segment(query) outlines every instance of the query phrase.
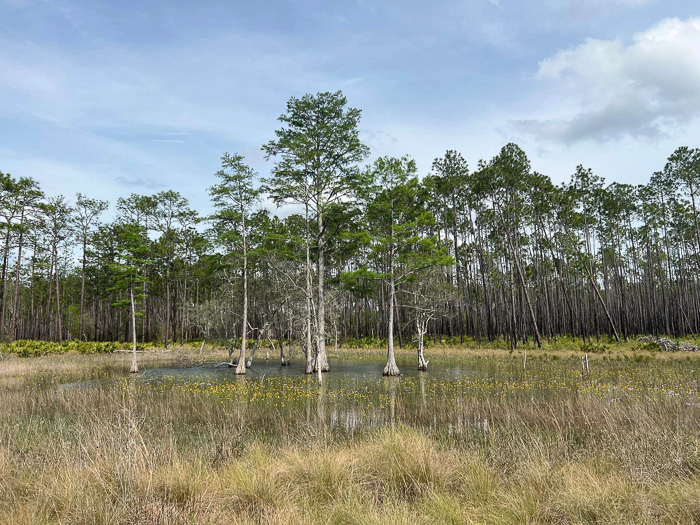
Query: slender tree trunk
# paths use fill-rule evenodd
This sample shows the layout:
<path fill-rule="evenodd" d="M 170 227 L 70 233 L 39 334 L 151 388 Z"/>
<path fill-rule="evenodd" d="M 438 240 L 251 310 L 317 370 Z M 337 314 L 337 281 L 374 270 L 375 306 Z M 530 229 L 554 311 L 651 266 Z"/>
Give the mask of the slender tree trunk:
<path fill-rule="evenodd" d="M 243 251 L 243 302 L 242 339 L 239 360 L 235 373 L 241 375 L 246 373 L 246 357 L 248 304 L 248 271 L 247 248 L 245 217 L 243 204 L 241 204 L 242 231 Z"/>
<path fill-rule="evenodd" d="M 307 199 L 305 216 L 306 222 L 306 241 L 305 245 L 306 251 L 306 312 L 305 327 L 306 349 L 306 365 L 305 374 L 311 374 L 314 372 L 314 354 L 312 342 L 311 317 L 312 319 L 312 282 L 310 252 L 310 235 L 309 212 L 308 199 Z"/>
<path fill-rule="evenodd" d="M 168 257 L 166 264 L 166 295 L 165 318 L 165 347 L 167 350 L 169 346 L 170 336 L 170 321 L 171 317 L 170 304 L 170 293 L 170 258 Z"/>
<path fill-rule="evenodd" d="M 513 245 L 513 241 L 508 233 L 508 241 L 510 245 L 516 268 L 526 301 L 534 332 L 538 348 L 542 348 L 541 339 L 536 317 L 534 311 L 526 285 L 522 268 L 520 262 L 520 258 L 519 253 L 515 253 L 515 248 Z"/>
<path fill-rule="evenodd" d="M 247 362 L 247 367 L 250 368 L 252 367 L 252 361 L 257 350 L 259 345 L 260 341 L 267 330 L 269 322 L 267 320 L 263 325 L 262 329 L 258 330 L 255 342 L 250 355 Z"/>
<path fill-rule="evenodd" d="M 6 272 L 10 247 L 9 248 L 12 224 L 8 220 L 7 227 L 7 231 L 3 255 L 2 270 L 0 280 L 0 337 L 3 337 L 4 332 L 5 304 L 5 288 Z"/>
<path fill-rule="evenodd" d="M 86 268 L 86 258 L 87 236 L 84 232 L 83 241 L 82 261 L 81 276 L 81 291 L 80 298 L 79 321 L 79 328 L 78 335 L 79 339 L 83 339 L 83 326 L 84 304 L 85 290 Z"/>
<path fill-rule="evenodd" d="M 388 342 L 387 363 L 382 374 L 385 376 L 397 376 L 401 374 L 395 361 L 393 336 L 394 328 L 394 314 L 395 292 L 394 262 L 393 231 L 393 222 L 392 224 L 392 244 L 389 257 L 390 274 L 389 293 L 389 303 L 388 314 L 389 318 L 388 323 Z"/>
<path fill-rule="evenodd" d="M 320 208 L 320 197 L 318 203 L 319 208 L 317 214 L 318 237 L 317 242 L 317 269 L 318 273 L 317 277 L 318 281 L 317 288 L 317 352 L 316 367 L 320 377 L 320 372 L 329 372 L 329 367 L 325 345 L 325 282 L 324 253 L 325 245 L 323 237 L 324 229 L 322 211 Z"/>
<path fill-rule="evenodd" d="M 62 317 L 60 297 L 60 282 L 59 277 L 58 258 L 57 247 L 55 243 L 53 248 L 54 252 L 55 275 L 56 291 L 57 312 L 56 314 L 58 337 L 59 344 L 63 344 L 63 330 Z"/>
<path fill-rule="evenodd" d="M 463 277 L 460 271 L 460 263 L 458 255 L 459 252 L 458 247 L 457 208 L 456 201 L 453 194 L 452 202 L 453 224 L 453 250 L 455 261 L 455 269 L 457 296 L 458 325 L 460 338 L 460 344 L 464 344 L 464 334 L 465 328 L 464 324 L 463 301 L 464 297 L 462 291 L 462 283 Z"/>
<path fill-rule="evenodd" d="M 20 222 L 20 232 L 18 246 L 17 267 L 15 279 L 13 302 L 12 324 L 13 330 L 13 339 L 17 340 L 19 337 L 19 327 L 18 325 L 19 321 L 18 310 L 19 288 L 21 273 L 23 242 L 24 211 L 23 207 Z"/>
<path fill-rule="evenodd" d="M 285 358 L 284 347 L 284 338 L 283 319 L 280 321 L 278 329 L 276 329 L 276 334 L 278 341 L 279 346 L 280 344 L 280 362 L 281 366 L 289 366 L 289 361 Z"/>
<path fill-rule="evenodd" d="M 132 361 L 131 366 L 130 373 L 138 373 L 139 369 L 138 368 L 136 357 L 137 344 L 136 327 L 136 322 L 135 303 L 133 289 L 133 283 L 130 283 L 130 291 L 131 313 L 132 335 Z"/>
<path fill-rule="evenodd" d="M 418 314 L 416 320 L 417 333 L 418 369 L 420 371 L 427 371 L 429 361 L 425 361 L 424 350 L 424 337 L 427 330 L 427 325 L 429 321 L 429 316 L 424 318 L 423 314 Z"/>
<path fill-rule="evenodd" d="M 189 308 L 189 304 L 187 296 L 188 275 L 187 266 L 187 262 L 185 259 L 184 266 L 184 274 L 183 297 L 183 309 L 181 315 L 181 322 L 180 345 L 181 349 L 184 345 L 185 339 L 185 334 L 187 318 L 187 313 Z"/>
<path fill-rule="evenodd" d="M 619 342 L 620 340 L 618 333 L 612 318 L 606 305 L 605 301 L 601 295 L 597 285 L 594 280 L 592 275 L 588 272 L 588 278 L 598 300 L 604 310 L 607 319 L 616 341 Z"/>

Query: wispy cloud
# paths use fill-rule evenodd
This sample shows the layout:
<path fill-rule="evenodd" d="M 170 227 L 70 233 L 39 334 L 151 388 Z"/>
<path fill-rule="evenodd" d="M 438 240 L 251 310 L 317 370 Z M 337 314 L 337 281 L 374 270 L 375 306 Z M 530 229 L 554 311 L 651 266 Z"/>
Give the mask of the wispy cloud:
<path fill-rule="evenodd" d="M 118 184 L 136 188 L 143 188 L 151 190 L 157 190 L 165 188 L 165 184 L 163 182 L 150 178 L 139 176 L 119 176 L 114 179 Z"/>
<path fill-rule="evenodd" d="M 537 152 L 536 139 L 548 141 L 550 167 L 603 157 L 604 142 L 644 140 L 644 151 L 649 152 L 649 136 L 659 140 L 668 129 L 686 124 L 685 115 L 695 115 L 697 56 L 687 21 L 667 32 L 646 30 L 648 39 L 630 36 L 671 14 L 691 11 L 687 0 L 485 0 L 439 0 L 431 5 L 417 0 L 392 0 L 333 3 L 311 0 L 306 4 L 275 0 L 263 4 L 211 2 L 196 6 L 182 2 L 152 3 L 67 0 L 0 0 L 0 170 L 38 178 L 49 193 L 71 193 L 75 187 L 110 200 L 127 193 L 172 188 L 188 196 L 194 206 L 203 210 L 210 202 L 207 193 L 224 151 L 239 152 L 263 176 L 270 169 L 259 146 L 272 138 L 288 97 L 342 88 L 352 106 L 363 110 L 361 137 L 372 147 L 372 156 L 411 154 L 424 174 L 445 148 L 460 149 L 472 162 L 495 154 L 506 140 L 521 140 Z M 577 144 L 595 139 L 597 147 L 577 159 L 552 143 Z M 619 162 L 641 163 L 639 154 L 629 153 Z"/>

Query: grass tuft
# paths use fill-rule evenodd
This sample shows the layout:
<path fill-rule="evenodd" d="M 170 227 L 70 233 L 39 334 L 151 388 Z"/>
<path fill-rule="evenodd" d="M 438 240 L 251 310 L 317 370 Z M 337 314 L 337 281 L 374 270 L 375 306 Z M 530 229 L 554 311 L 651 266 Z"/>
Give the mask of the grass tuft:
<path fill-rule="evenodd" d="M 464 523 L 510 524 L 515 523 L 699 523 L 700 519 L 700 406 L 696 358 L 635 361 L 592 356 L 590 376 L 581 376 L 580 355 L 561 350 L 556 359 L 529 351 L 528 369 L 505 352 L 455 357 L 447 354 L 435 357 L 435 370 L 459 360 L 470 374 L 447 379 L 434 374 L 387 380 L 337 377 L 329 374 L 322 390 L 306 376 L 233 378 L 217 382 L 210 378 L 156 379 L 128 377 L 128 356 L 77 354 L 1 361 L 0 375 L 0 523 L 25 524 L 178 524 L 329 523 L 352 524 Z M 183 364 L 185 353 L 166 356 L 142 354 L 144 367 Z"/>

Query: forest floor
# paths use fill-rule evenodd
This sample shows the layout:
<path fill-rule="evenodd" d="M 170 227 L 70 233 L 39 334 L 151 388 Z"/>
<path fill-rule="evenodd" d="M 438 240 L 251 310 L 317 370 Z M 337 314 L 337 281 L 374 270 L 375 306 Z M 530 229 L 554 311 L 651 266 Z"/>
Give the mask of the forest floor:
<path fill-rule="evenodd" d="M 259 364 L 245 377 L 235 377 L 231 368 L 214 369 L 212 364 L 229 358 L 225 348 L 156 349 L 137 354 L 142 374 L 129 375 L 130 354 L 72 355 L 0 359 L 0 523 L 25 524 L 60 523 L 355 523 L 359 524 L 408 523 L 700 523 L 700 353 L 664 353 L 638 342 L 582 346 L 580 342 L 561 341 L 541 349 L 527 348 L 528 360 L 524 368 L 524 349 L 462 347 L 436 344 L 425 350 L 430 363 L 428 374 L 415 372 L 415 349 L 397 349 L 397 360 L 406 377 L 381 378 L 385 348 L 329 348 L 330 370 L 320 387 L 314 377 L 294 372 L 273 376 L 275 353 L 265 348 L 258 349 Z M 590 371 L 583 371 L 581 357 L 589 354 Z M 297 345 L 292 360 L 302 360 Z"/>

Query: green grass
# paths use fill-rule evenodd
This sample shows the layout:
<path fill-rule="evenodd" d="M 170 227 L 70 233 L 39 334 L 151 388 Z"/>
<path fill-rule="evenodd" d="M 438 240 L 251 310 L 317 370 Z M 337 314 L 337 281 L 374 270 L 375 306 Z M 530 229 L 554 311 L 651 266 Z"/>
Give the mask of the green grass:
<path fill-rule="evenodd" d="M 83 355 L 78 353 L 0 361 L 0 523 L 503 523 L 700 523 L 700 360 L 697 355 L 663 355 L 628 344 L 591 355 L 591 374 L 582 377 L 579 348 L 528 349 L 528 367 L 523 371 L 521 354 L 503 349 L 479 350 L 445 346 L 431 348 L 430 373 L 396 378 L 357 378 L 327 374 L 322 387 L 305 375 L 238 377 L 222 369 L 219 376 L 195 373 L 177 377 L 128 376 L 129 354 Z M 141 369 L 222 360 L 223 350 L 196 349 L 139 355 Z M 338 359 L 381 363 L 383 348 L 341 350 Z M 398 359 L 404 370 L 413 365 L 413 349 L 403 349 Z M 452 378 L 439 372 L 453 367 L 462 368 L 466 373 Z"/>

